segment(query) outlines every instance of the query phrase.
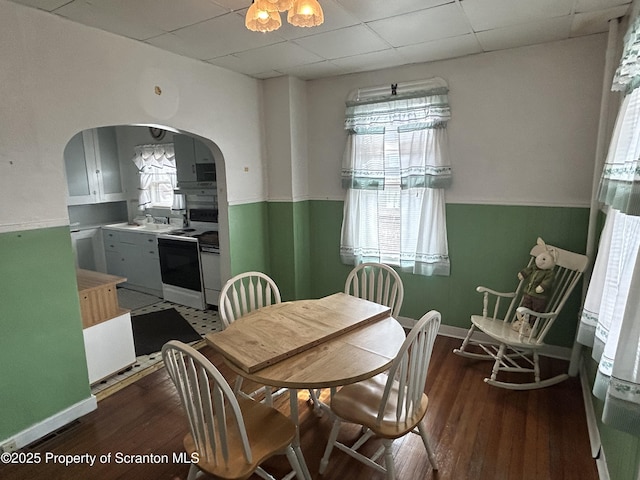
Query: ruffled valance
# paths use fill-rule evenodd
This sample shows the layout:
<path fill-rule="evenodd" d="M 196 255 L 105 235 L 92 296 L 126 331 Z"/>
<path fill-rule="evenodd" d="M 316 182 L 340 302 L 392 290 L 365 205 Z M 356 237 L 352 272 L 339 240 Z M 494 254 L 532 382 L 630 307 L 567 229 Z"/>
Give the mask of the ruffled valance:
<path fill-rule="evenodd" d="M 173 198 L 173 190 L 176 186 L 177 171 L 175 158 L 174 143 L 160 144 L 139 145 L 134 148 L 135 155 L 132 160 L 138 169 L 139 173 L 139 190 L 138 209 L 142 210 L 155 205 L 171 206 Z"/>
<path fill-rule="evenodd" d="M 629 27 L 625 36 L 622 57 L 613 79 L 612 88 L 613 91 L 629 91 L 636 88 L 640 82 L 640 63 L 639 59 L 640 53 L 640 17 L 636 17 Z"/>
<path fill-rule="evenodd" d="M 445 126 L 451 115 L 446 87 L 433 90 L 420 92 L 413 92 L 409 95 L 397 95 L 392 97 L 368 98 L 366 100 L 348 101 L 346 110 L 345 129 L 355 134 L 370 133 L 383 133 L 385 128 L 396 127 L 401 131 L 407 131 L 426 128 L 440 128 Z"/>
<path fill-rule="evenodd" d="M 144 171 L 150 168 L 161 168 L 176 169 L 174 143 L 168 144 L 153 144 L 136 146 L 134 149 L 135 156 L 133 160 L 139 171 Z"/>
<path fill-rule="evenodd" d="M 342 176 L 342 188 L 381 190 L 391 183 L 397 182 L 403 190 L 415 188 L 447 188 L 451 185 L 452 171 L 448 151 L 446 125 L 451 116 L 446 87 L 425 91 L 413 92 L 408 95 L 398 95 L 347 102 L 345 126 L 349 136 L 343 161 Z"/>
<path fill-rule="evenodd" d="M 625 97 L 619 112 L 608 153 L 603 170 L 599 190 L 599 201 L 629 215 L 640 216 L 640 89 L 635 89 Z"/>

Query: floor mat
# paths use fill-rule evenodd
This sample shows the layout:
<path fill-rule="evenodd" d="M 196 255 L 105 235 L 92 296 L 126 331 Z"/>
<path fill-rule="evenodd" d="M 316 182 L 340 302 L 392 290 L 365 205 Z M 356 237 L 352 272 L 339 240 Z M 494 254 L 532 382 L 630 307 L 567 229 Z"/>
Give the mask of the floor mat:
<path fill-rule="evenodd" d="M 160 351 L 163 345 L 170 340 L 177 340 L 187 343 L 202 340 L 201 336 L 184 318 L 175 308 L 167 309 L 131 317 L 136 356 L 145 355 Z"/>

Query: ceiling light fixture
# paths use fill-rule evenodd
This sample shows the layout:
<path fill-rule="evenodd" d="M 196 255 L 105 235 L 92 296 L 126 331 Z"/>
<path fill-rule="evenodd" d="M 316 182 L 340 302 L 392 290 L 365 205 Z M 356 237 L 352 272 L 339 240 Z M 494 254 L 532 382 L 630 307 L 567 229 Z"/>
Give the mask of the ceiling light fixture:
<path fill-rule="evenodd" d="M 252 31 L 267 32 L 276 30 L 280 27 L 282 22 L 278 11 L 270 11 L 258 9 L 257 3 L 254 1 L 247 11 L 245 22 L 245 27 Z"/>
<path fill-rule="evenodd" d="M 253 0 L 252 4 L 249 8 L 246 15 L 245 22 L 246 27 L 251 31 L 268 32 L 276 30 L 280 27 L 282 23 L 279 12 L 284 12 L 288 10 L 287 21 L 294 26 L 303 27 L 311 27 L 321 25 L 324 21 L 323 11 L 317 0 Z"/>

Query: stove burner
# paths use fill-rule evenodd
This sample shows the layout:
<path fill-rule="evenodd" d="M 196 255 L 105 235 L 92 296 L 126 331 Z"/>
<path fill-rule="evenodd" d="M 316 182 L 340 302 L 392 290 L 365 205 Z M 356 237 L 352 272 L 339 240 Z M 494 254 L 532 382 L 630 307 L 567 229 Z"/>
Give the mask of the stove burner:
<path fill-rule="evenodd" d="M 202 245 L 205 245 L 218 247 L 219 244 L 218 233 L 217 231 L 207 231 L 195 236 Z"/>
<path fill-rule="evenodd" d="M 186 229 L 181 229 L 170 231 L 169 234 L 177 236 L 186 235 L 189 233 L 193 232 L 196 230 L 193 228 L 184 228 Z"/>

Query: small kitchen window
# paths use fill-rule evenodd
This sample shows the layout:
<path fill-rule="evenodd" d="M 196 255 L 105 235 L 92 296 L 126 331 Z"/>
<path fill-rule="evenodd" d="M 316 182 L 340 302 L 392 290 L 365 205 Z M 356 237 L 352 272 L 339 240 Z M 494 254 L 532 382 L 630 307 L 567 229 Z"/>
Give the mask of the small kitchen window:
<path fill-rule="evenodd" d="M 173 143 L 162 144 L 140 145 L 134 148 L 135 154 L 133 161 L 138 169 L 139 177 L 139 210 L 162 207 L 171 208 L 173 201 L 173 193 L 177 183 L 177 177 L 174 147 Z"/>

